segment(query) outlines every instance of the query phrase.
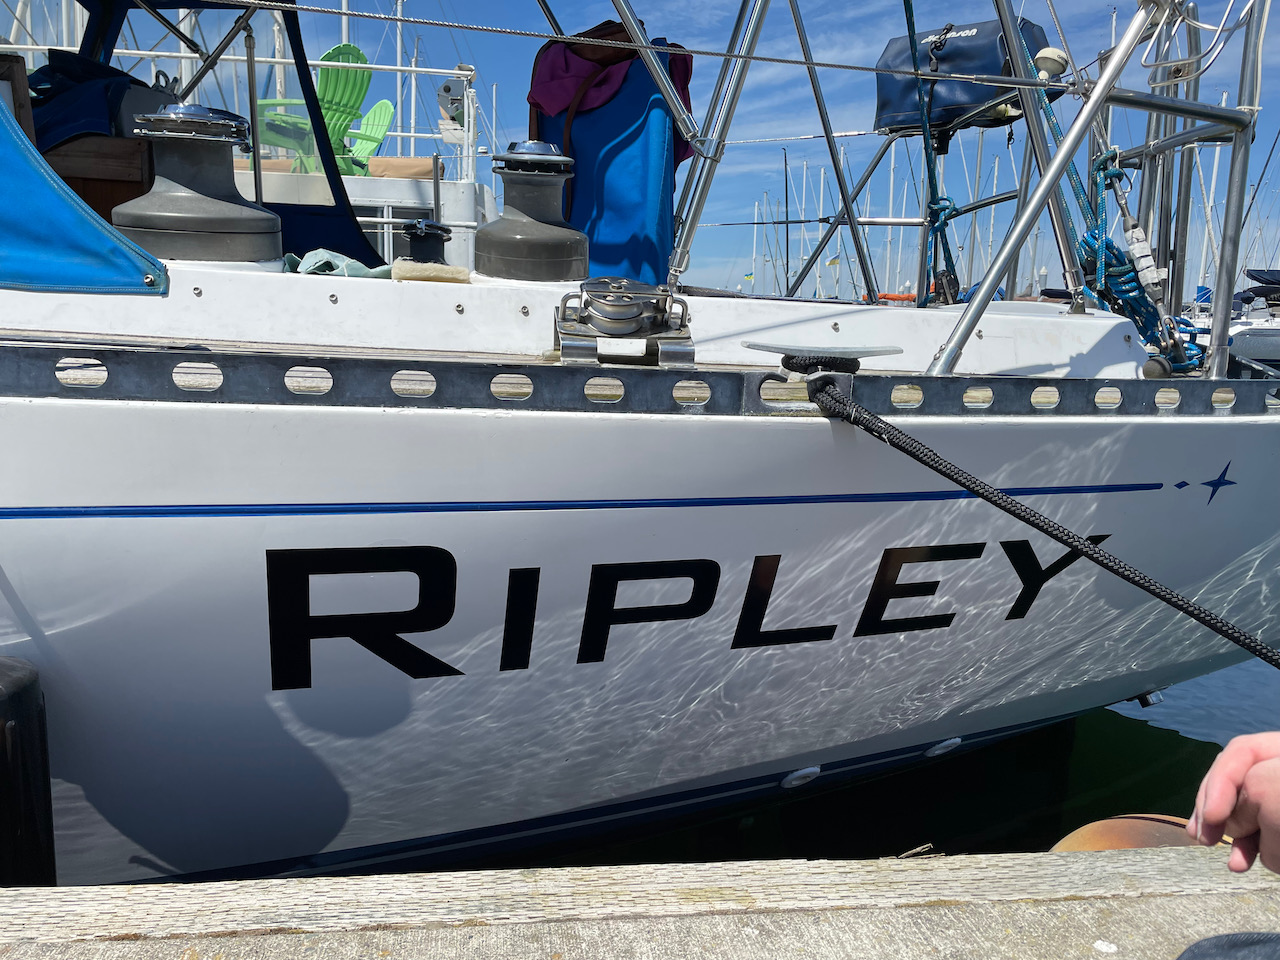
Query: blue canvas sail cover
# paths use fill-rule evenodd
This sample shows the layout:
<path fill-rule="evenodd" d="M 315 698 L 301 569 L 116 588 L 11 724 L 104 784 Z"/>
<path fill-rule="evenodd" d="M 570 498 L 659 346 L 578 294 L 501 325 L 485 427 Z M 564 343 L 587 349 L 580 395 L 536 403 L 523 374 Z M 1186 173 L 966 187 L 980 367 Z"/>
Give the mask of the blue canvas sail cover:
<path fill-rule="evenodd" d="M 101 219 L 50 169 L 7 108 L 0 106 L 0 166 L 5 178 L 5 202 L 0 207 L 0 288 L 57 292 L 164 294 L 169 282 L 164 266 Z"/>
<path fill-rule="evenodd" d="M 927 73 L 952 74 L 1012 75 L 1000 22 L 986 21 L 918 32 L 917 39 L 920 70 Z M 942 79 L 935 82 L 925 78 L 924 86 L 930 125 L 945 126 L 1011 90 L 967 81 Z M 877 76 L 877 103 L 875 129 L 891 131 L 921 128 L 917 78 L 911 75 L 879 72 Z M 876 66 L 878 70 L 914 71 L 909 37 L 890 39 Z M 1042 27 L 1024 18 L 1019 18 L 1019 27 L 1027 49 L 1033 57 L 1049 43 Z M 1000 110 L 973 118 L 964 125 L 994 127 L 1009 124 L 1020 117 L 1018 110 Z M 1058 99 L 1063 90 L 1048 91 L 1050 100 Z"/>
<path fill-rule="evenodd" d="M 692 151 L 675 129 L 673 116 L 644 65 L 631 51 L 552 41 L 540 51 L 535 61 L 530 93 L 532 136 L 555 144 L 574 159 L 573 176 L 566 186 L 565 220 L 588 236 L 589 276 L 618 276 L 652 284 L 666 283 L 674 238 L 674 189 L 676 165 Z M 687 106 L 692 58 L 689 54 L 657 53 Z M 608 21 L 585 35 L 611 36 L 607 31 L 622 26 Z M 663 38 L 652 41 L 657 46 L 667 45 Z"/>

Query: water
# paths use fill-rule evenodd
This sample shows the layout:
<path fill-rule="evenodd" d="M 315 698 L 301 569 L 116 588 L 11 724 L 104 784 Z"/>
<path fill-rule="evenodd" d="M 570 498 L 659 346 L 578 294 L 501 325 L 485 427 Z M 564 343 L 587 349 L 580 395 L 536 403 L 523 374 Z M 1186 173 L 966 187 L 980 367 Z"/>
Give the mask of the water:
<path fill-rule="evenodd" d="M 1111 709 L 1125 716 L 1138 718 L 1154 726 L 1176 731 L 1185 737 L 1222 744 L 1234 736 L 1266 730 L 1280 729 L 1280 672 L 1260 661 L 1252 660 L 1179 685 L 1166 692 L 1165 702 L 1145 710 L 1134 704 L 1123 704 Z"/>
<path fill-rule="evenodd" d="M 632 827 L 588 841 L 491 857 L 468 867 L 548 866 L 786 858 L 869 858 L 898 855 L 927 844 L 945 854 L 1042 851 L 1079 826 L 1108 816 L 1138 812 L 1188 816 L 1202 775 L 1231 736 L 1280 727 L 1280 672 L 1256 659 L 1166 690 L 1164 702 L 1145 709 L 1128 702 L 960 755 L 950 755 L 911 770 L 853 783 L 824 784 L 821 778 L 778 799 L 728 806 L 651 826 Z"/>

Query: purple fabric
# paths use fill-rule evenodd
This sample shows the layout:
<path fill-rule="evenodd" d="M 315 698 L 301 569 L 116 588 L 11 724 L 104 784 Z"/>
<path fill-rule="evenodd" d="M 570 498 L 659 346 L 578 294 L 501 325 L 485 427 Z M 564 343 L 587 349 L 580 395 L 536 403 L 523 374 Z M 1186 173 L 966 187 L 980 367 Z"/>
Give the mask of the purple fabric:
<path fill-rule="evenodd" d="M 566 43 L 548 44 L 536 61 L 527 101 L 547 116 L 554 116 L 566 111 L 580 86 L 599 69 L 601 65 L 576 55 Z M 638 57 L 605 67 L 583 96 L 578 106 L 579 112 L 595 109 L 605 104 L 616 95 L 632 65 L 641 70 L 646 69 Z M 686 109 L 692 108 L 689 90 L 692 67 L 692 55 L 684 53 L 669 55 L 669 72 Z M 692 148 L 676 132 L 675 161 L 677 165 L 692 154 Z M 655 40 L 660 46 L 665 41 Z"/>

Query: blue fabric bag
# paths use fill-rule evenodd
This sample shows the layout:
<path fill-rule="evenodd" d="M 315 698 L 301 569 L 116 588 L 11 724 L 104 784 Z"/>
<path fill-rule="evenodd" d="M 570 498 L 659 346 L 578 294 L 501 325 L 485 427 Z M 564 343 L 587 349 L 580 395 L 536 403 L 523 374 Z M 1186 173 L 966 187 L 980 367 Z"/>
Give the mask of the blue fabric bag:
<path fill-rule="evenodd" d="M 674 238 L 674 190 L 679 141 L 671 113 L 642 61 L 632 58 L 617 92 L 605 103 L 591 109 L 578 109 L 572 121 L 571 144 L 566 153 L 574 158 L 573 177 L 566 186 L 566 221 L 589 237 L 589 276 L 618 276 L 652 284 L 666 283 Z M 537 137 L 564 149 L 566 110 L 553 115 L 538 114 Z M 668 68 L 668 53 L 656 54 L 664 68 Z M 657 47 L 667 44 L 662 37 L 652 40 Z"/>
<path fill-rule="evenodd" d="M 923 31 L 917 34 L 920 69 L 929 73 L 935 60 L 938 74 L 978 74 L 1011 76 L 1011 70 L 999 21 L 955 25 L 944 34 L 942 29 Z M 942 79 L 935 82 L 926 78 L 924 82 L 926 102 L 930 104 L 929 121 L 931 126 L 946 126 L 972 110 L 1006 93 L 1011 89 L 964 81 Z M 875 127 L 880 131 L 919 130 L 921 125 L 917 78 L 909 75 L 878 73 Z M 914 70 L 909 39 L 904 36 L 890 40 L 876 65 L 878 70 Z M 1033 57 L 1049 43 L 1045 31 L 1033 22 L 1020 17 L 1019 27 L 1028 51 Z M 1019 111 L 1006 111 L 983 115 L 967 122 L 965 126 L 995 127 L 1009 124 L 1020 117 Z M 1063 91 L 1058 90 L 1048 93 L 1051 100 L 1057 99 Z"/>

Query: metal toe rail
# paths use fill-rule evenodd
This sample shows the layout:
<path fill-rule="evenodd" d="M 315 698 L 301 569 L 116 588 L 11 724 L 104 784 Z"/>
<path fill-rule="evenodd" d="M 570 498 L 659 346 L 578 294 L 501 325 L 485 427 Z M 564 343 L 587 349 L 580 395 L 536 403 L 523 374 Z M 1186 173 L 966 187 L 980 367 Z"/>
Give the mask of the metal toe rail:
<path fill-rule="evenodd" d="M 773 372 L 505 362 L 490 363 L 442 359 L 335 356 L 316 354 L 215 352 L 201 349 L 137 349 L 71 344 L 54 346 L 0 345 L 0 397 L 375 407 L 463 408 L 543 411 L 738 416 L 818 415 L 818 410 L 799 393 L 788 397 L 784 374 Z M 851 387 L 860 405 L 888 417 L 1093 416 L 1251 416 L 1280 412 L 1279 383 L 1266 380 L 1080 380 L 1010 377 L 943 377 L 861 374 L 851 377 Z"/>
<path fill-rule="evenodd" d="M 761 401 L 758 382 L 778 375 L 548 364 L 492 363 L 276 353 L 222 353 L 203 350 L 141 350 L 72 345 L 56 346 L 0 346 L 0 396 L 89 399 L 341 406 L 476 408 L 515 410 L 735 415 L 772 413 L 780 406 Z"/>
<path fill-rule="evenodd" d="M 1216 381 L 1204 379 L 1148 380 L 1017 378 L 995 377 L 892 377 L 856 375 L 851 388 L 858 403 L 879 414 L 901 416 L 944 416 L 962 414 L 973 416 L 1143 416 L 1223 416 L 1280 413 L 1279 384 L 1262 380 Z"/>

